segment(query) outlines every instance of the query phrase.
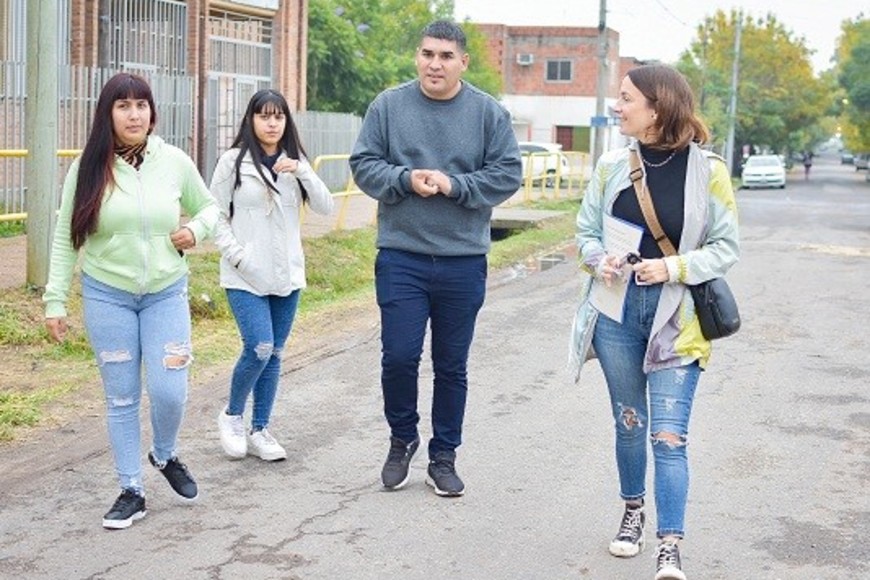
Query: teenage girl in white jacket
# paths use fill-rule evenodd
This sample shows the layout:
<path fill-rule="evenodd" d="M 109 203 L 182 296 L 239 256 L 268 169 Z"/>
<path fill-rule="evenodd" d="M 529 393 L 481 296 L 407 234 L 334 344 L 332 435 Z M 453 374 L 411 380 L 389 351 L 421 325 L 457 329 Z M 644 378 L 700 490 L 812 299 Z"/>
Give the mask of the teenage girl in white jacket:
<path fill-rule="evenodd" d="M 269 462 L 286 459 L 286 451 L 267 430 L 277 390 L 283 348 L 289 336 L 301 291 L 306 285 L 304 260 L 300 230 L 300 213 L 304 202 L 318 214 L 329 214 L 334 206 L 331 193 L 309 164 L 285 98 L 274 90 L 260 90 L 251 98 L 232 147 L 220 157 L 212 179 L 211 190 L 221 210 L 214 238 L 221 253 L 220 279 L 241 334 L 243 349 L 233 371 L 228 405 L 220 411 L 218 418 L 222 448 L 230 458 L 243 458 L 249 453 Z M 243 417 L 248 396 L 252 395 L 251 429 L 246 429 Z"/>

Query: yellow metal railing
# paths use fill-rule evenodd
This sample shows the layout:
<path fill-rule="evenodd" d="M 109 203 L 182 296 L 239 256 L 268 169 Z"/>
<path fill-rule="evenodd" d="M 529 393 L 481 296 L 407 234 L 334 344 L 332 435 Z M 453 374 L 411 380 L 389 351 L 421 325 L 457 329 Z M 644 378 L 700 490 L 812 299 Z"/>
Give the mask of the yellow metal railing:
<path fill-rule="evenodd" d="M 358 196 L 365 196 L 364 192 L 360 190 L 353 180 L 352 174 L 348 173 L 348 178 L 342 190 L 332 192 L 332 197 L 340 199 L 338 212 L 336 218 L 334 229 L 340 230 L 344 229 L 349 205 L 352 198 Z M 316 173 L 324 163 L 331 162 L 342 162 L 347 163 L 350 156 L 349 154 L 334 154 L 330 155 L 323 155 L 317 156 L 312 164 L 312 167 Z M 376 219 L 376 209 L 371 221 L 372 225 Z M 304 221 L 305 213 L 305 209 L 303 205 L 303 213 L 300 219 Z"/>
<path fill-rule="evenodd" d="M 7 158 L 22 158 L 27 157 L 29 151 L 26 149 L 0 149 L 0 159 Z M 19 221 L 26 221 L 27 217 L 27 212 L 13 213 L 0 214 L 0 222 Z M 57 150 L 57 157 L 77 157 L 81 152 L 81 150 L 75 149 Z"/>
<path fill-rule="evenodd" d="M 581 191 L 585 181 L 588 159 L 587 153 L 573 151 L 555 152 L 541 152 L 523 153 L 524 161 L 523 190 L 523 201 L 528 202 L 534 199 L 559 199 L 563 197 L 571 198 Z M 563 157 L 567 159 L 568 169 L 564 168 L 561 161 Z"/>

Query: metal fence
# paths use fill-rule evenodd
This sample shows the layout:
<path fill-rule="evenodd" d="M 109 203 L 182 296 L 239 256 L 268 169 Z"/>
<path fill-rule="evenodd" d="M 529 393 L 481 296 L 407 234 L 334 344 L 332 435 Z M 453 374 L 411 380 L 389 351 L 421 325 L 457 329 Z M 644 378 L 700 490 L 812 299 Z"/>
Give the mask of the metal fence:
<path fill-rule="evenodd" d="M 60 66 L 58 81 L 58 149 L 63 150 L 81 150 L 85 145 L 97 100 L 102 87 L 117 70 L 86 67 Z M 25 158 L 19 153 L 26 148 L 25 89 L 17 90 L 0 95 L 0 150 L 18 152 L 5 154 L 0 151 L 0 214 L 14 214 L 23 212 L 26 205 Z M 132 70 L 146 78 L 151 86 L 157 108 L 158 126 L 157 133 L 166 141 L 190 152 L 193 138 L 193 101 L 195 78 L 184 75 L 163 74 L 151 71 Z M 14 76 L 24 78 L 25 62 L 5 62 L 0 65 Z M 72 156 L 61 156 L 58 175 L 59 187 L 72 160 Z"/>

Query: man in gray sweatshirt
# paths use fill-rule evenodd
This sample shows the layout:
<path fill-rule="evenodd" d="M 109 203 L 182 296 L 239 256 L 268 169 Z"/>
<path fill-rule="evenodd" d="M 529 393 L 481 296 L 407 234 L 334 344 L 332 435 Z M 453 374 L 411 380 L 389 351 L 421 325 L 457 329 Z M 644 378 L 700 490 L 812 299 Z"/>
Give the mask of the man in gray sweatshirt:
<path fill-rule="evenodd" d="M 357 185 L 378 202 L 378 253 L 375 265 L 377 301 L 381 311 L 382 383 L 385 415 L 391 431 L 390 448 L 381 476 L 385 489 L 399 489 L 407 483 L 410 462 L 419 445 L 418 375 L 427 323 L 430 327 L 434 383 L 427 483 L 441 496 L 461 496 L 465 488 L 455 469 L 456 448 L 460 445 L 467 390 L 467 361 L 478 311 L 484 302 L 492 208 L 517 193 L 522 180 L 521 157 L 508 112 L 492 97 L 461 79 L 469 61 L 463 29 L 451 21 L 434 21 L 425 28 L 415 57 L 418 79 L 384 91 L 370 105 L 349 162 Z"/>

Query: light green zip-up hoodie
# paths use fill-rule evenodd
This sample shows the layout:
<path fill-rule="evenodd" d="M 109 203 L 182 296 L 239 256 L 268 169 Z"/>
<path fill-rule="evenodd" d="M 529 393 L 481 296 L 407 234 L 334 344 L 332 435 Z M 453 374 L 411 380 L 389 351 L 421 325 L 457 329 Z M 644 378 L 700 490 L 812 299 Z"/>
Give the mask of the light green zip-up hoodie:
<path fill-rule="evenodd" d="M 88 236 L 82 248 L 82 271 L 100 282 L 134 294 L 154 293 L 172 285 L 189 271 L 186 258 L 177 251 L 170 239 L 170 234 L 180 227 L 182 210 L 191 219 L 184 225 L 192 231 L 198 244 L 212 235 L 218 216 L 218 207 L 192 160 L 181 150 L 152 135 L 148 139 L 144 161 L 138 170 L 117 156 L 113 167 L 115 186 L 104 195 L 96 231 Z M 73 162 L 65 179 L 57 225 L 54 233 L 48 281 L 43 297 L 47 318 L 64 317 L 72 278 L 78 256 L 70 237 L 71 221 L 79 163 L 78 159 Z"/>

